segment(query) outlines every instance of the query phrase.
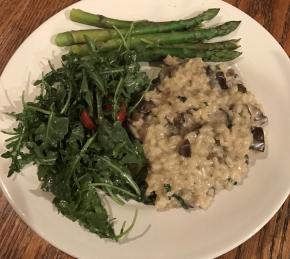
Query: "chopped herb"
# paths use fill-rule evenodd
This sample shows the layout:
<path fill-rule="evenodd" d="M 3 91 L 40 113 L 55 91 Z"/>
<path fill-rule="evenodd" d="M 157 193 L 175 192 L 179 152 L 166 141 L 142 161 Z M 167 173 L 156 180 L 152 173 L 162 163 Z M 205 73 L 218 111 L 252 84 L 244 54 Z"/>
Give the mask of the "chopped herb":
<path fill-rule="evenodd" d="M 171 192 L 171 185 L 169 184 L 164 184 L 164 190 L 167 192 Z"/>
<path fill-rule="evenodd" d="M 188 209 L 193 207 L 189 205 L 188 205 L 181 196 L 178 195 L 174 193 L 172 196 L 173 197 L 178 201 L 183 208 L 187 210 Z"/>
<path fill-rule="evenodd" d="M 230 115 L 226 110 L 222 109 L 219 110 L 223 111 L 226 116 L 227 122 L 227 128 L 230 129 L 232 128 L 233 124 L 232 119 Z"/>
<path fill-rule="evenodd" d="M 181 207 L 187 210 L 190 208 L 192 208 L 192 206 L 188 205 L 181 196 L 175 193 L 174 193 L 167 198 L 171 199 L 172 197 L 174 198 L 180 203 Z M 166 193 L 167 191 L 167 193 L 172 191 L 172 188 L 170 184 L 164 184 L 164 189 Z"/>

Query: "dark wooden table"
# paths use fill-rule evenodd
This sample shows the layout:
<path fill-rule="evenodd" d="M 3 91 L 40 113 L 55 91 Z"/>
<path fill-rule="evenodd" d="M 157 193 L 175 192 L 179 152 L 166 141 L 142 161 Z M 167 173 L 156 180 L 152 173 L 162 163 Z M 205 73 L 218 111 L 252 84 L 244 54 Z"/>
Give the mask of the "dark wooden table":
<path fill-rule="evenodd" d="M 60 10 L 77 1 L 73 0 L 0 0 L 0 75 L 6 64 L 14 52 L 28 35 L 47 19 Z M 48 258 L 69 259 L 70 257 L 49 244 L 36 234 L 17 216 L 0 191 L 0 259 L 17 259 L 17 258 L 30 259 Z M 290 214 L 290 196 L 281 208 L 266 226 L 250 239 L 238 247 L 218 258 L 221 259 L 242 259 L 261 258 L 286 259 L 290 258 L 290 226 L 288 225 Z M 266 28 L 277 40 L 290 56 L 290 37 L 289 33 L 290 13 L 290 0 L 227 0 L 225 1 L 239 8 L 250 15 Z"/>

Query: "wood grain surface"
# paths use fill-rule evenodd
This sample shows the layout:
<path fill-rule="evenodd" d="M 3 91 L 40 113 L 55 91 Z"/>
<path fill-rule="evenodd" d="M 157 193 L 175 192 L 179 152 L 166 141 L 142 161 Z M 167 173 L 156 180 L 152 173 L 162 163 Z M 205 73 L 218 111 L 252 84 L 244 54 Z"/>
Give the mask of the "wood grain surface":
<path fill-rule="evenodd" d="M 16 49 L 18 48 L 25 38 L 41 24 L 51 16 L 65 7 L 77 1 L 74 0 L 0 0 L 0 74 Z M 67 259 L 72 258 L 50 245 L 36 234 L 17 216 L 0 191 L 0 259 L 37 259 L 41 258 L 56 259 Z M 261 258 L 286 259 L 290 258 L 290 228 L 289 224 L 290 212 L 290 196 L 281 208 L 266 226 L 246 242 L 224 255 L 219 257 L 219 259 L 242 259 Z M 276 39 L 290 56 L 290 37 L 289 33 L 290 13 L 290 0 L 227 0 L 227 2 L 239 8 L 251 16 L 266 28 Z"/>

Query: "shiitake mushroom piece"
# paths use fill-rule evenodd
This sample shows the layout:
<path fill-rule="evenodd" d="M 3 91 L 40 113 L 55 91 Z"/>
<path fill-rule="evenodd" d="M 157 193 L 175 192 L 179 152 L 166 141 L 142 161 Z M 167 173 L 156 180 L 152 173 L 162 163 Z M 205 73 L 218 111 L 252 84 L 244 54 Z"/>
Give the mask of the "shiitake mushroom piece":
<path fill-rule="evenodd" d="M 185 139 L 181 144 L 179 148 L 178 153 L 182 156 L 187 157 L 191 157 L 191 145 L 188 139 Z"/>
<path fill-rule="evenodd" d="M 249 113 L 250 114 L 253 121 L 254 123 L 255 121 L 255 125 L 259 126 L 263 126 L 268 123 L 268 118 L 264 115 L 260 108 L 257 107 L 253 105 L 247 105 L 247 106 Z"/>
<path fill-rule="evenodd" d="M 216 79 L 218 82 L 221 88 L 221 89 L 225 90 L 229 88 L 227 84 L 227 81 L 225 76 L 223 72 L 222 71 L 218 71 L 217 73 L 216 71 Z"/>
<path fill-rule="evenodd" d="M 252 149 L 256 151 L 263 152 L 264 152 L 265 148 L 265 144 L 264 131 L 262 127 L 252 127 L 251 131 L 253 136 L 253 142 L 250 147 L 250 149 Z"/>

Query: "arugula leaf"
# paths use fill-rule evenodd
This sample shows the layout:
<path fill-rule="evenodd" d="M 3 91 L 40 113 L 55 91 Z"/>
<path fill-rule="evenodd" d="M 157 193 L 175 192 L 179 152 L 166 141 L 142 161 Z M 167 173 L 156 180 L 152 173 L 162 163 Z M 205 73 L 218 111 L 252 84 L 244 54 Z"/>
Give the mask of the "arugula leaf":
<path fill-rule="evenodd" d="M 87 104 L 88 108 L 88 113 L 89 111 L 90 116 L 92 116 L 94 111 L 93 102 L 93 97 L 90 90 L 89 89 L 86 71 L 84 69 L 82 72 L 82 80 L 81 85 L 80 92 L 83 96 L 83 98 Z"/>
<path fill-rule="evenodd" d="M 58 158 L 58 152 L 51 150 L 47 149 L 46 145 L 41 145 L 39 146 L 34 143 L 27 143 L 27 145 L 31 151 L 34 155 L 34 161 L 39 165 L 47 165 L 47 166 L 55 164 Z"/>
<path fill-rule="evenodd" d="M 72 220 L 76 220 L 82 225 L 90 231 L 97 234 L 103 238 L 107 238 L 116 239 L 113 227 L 112 221 L 110 220 L 108 215 L 95 188 L 87 184 L 82 186 L 82 190 L 76 192 L 75 197 L 72 201 L 68 201 L 55 198 L 53 202 L 62 214 L 72 219 Z"/>
<path fill-rule="evenodd" d="M 64 138 L 68 131 L 69 120 L 65 117 L 56 117 L 53 112 L 51 112 L 47 124 L 43 123 L 36 129 L 35 134 L 37 134 L 35 141 L 41 141 L 46 145 L 50 145 L 53 147 L 57 147 L 58 142 L 60 141 Z"/>

